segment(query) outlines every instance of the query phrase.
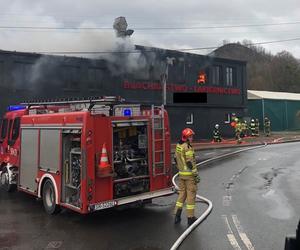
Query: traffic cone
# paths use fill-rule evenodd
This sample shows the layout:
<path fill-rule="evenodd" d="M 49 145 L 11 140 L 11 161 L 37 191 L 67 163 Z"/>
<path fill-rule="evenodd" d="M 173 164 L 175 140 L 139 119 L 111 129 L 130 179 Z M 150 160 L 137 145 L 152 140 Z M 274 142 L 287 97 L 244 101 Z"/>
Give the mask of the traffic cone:
<path fill-rule="evenodd" d="M 106 148 L 106 144 L 104 142 L 102 149 L 102 151 L 100 161 L 98 167 L 98 171 L 100 175 L 104 175 L 112 173 L 111 172 L 111 165 L 109 164 L 107 152 Z"/>

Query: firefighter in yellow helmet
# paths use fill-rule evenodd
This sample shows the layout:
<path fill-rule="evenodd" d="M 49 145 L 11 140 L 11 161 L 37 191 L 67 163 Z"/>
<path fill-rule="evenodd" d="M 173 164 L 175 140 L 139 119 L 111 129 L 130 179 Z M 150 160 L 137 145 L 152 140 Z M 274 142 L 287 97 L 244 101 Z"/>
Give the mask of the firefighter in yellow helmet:
<path fill-rule="evenodd" d="M 197 170 L 195 158 L 195 153 L 191 143 L 193 139 L 194 132 L 191 128 L 187 128 L 182 131 L 182 135 L 181 139 L 176 146 L 175 158 L 177 166 L 179 173 L 179 184 L 178 182 L 179 190 L 179 196 L 176 203 L 175 210 L 175 225 L 181 221 L 181 215 L 183 206 L 186 201 L 186 211 L 188 219 L 188 224 L 189 226 L 194 223 L 198 219 L 194 216 L 196 193 L 197 189 L 197 185 L 200 181 Z"/>
<path fill-rule="evenodd" d="M 241 135 L 242 127 L 240 120 L 237 118 L 234 120 L 236 121 L 235 130 L 235 136 L 238 144 L 240 144 L 242 141 Z"/>

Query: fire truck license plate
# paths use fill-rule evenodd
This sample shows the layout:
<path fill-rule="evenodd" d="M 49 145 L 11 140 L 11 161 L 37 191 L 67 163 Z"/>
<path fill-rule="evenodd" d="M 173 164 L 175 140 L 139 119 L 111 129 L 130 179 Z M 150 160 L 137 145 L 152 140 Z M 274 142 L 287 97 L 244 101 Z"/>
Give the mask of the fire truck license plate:
<path fill-rule="evenodd" d="M 95 205 L 94 209 L 96 210 L 100 210 L 110 208 L 115 206 L 116 204 L 116 202 L 114 201 L 107 201 L 109 202 L 104 202 L 99 204 L 95 204 Z"/>

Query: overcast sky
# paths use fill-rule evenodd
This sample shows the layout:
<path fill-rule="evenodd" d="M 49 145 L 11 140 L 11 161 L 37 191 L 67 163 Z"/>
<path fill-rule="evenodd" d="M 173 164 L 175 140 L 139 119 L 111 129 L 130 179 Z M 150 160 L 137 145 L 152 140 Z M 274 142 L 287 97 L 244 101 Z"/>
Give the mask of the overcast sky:
<path fill-rule="evenodd" d="M 95 28 L 111 28 L 115 18 L 119 16 L 126 16 L 128 27 L 136 30 L 131 38 L 132 43 L 174 49 L 211 47 L 222 45 L 223 39 L 232 42 L 241 41 L 245 39 L 255 42 L 265 42 L 277 40 L 299 38 L 299 40 L 287 42 L 261 45 L 274 54 L 283 50 L 291 52 L 295 57 L 300 58 L 300 5 L 299 0 L 234 0 L 230 1 L 216 0 L 205 1 L 197 0 L 147 0 L 113 0 L 107 1 L 99 0 L 0 0 L 0 49 L 6 50 L 29 51 L 100 51 L 112 49 L 112 44 L 114 40 L 114 31 L 110 29 L 80 30 L 46 29 L 37 30 L 33 29 L 14 29 L 10 27 L 37 27 L 60 28 L 66 27 Z M 273 25 L 224 28 L 223 26 L 251 25 L 272 24 Z M 196 28 L 194 29 L 163 29 L 146 30 L 143 28 Z M 197 53 L 206 54 L 211 50 L 198 50 Z"/>

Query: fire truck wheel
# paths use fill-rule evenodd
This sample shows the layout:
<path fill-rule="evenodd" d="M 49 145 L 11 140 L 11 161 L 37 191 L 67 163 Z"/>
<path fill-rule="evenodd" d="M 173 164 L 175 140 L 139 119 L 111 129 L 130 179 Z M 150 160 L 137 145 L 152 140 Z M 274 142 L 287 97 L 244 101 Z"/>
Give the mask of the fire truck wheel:
<path fill-rule="evenodd" d="M 55 214 L 59 212 L 60 211 L 60 207 L 56 204 L 56 196 L 54 187 L 51 180 L 47 179 L 43 186 L 42 193 L 43 204 L 46 212 L 49 214 Z"/>
<path fill-rule="evenodd" d="M 15 184 L 9 184 L 9 177 L 8 172 L 6 168 L 7 167 L 4 167 L 2 173 L 1 171 L 0 182 L 1 186 L 5 191 L 10 192 L 14 191 L 16 186 Z"/>

